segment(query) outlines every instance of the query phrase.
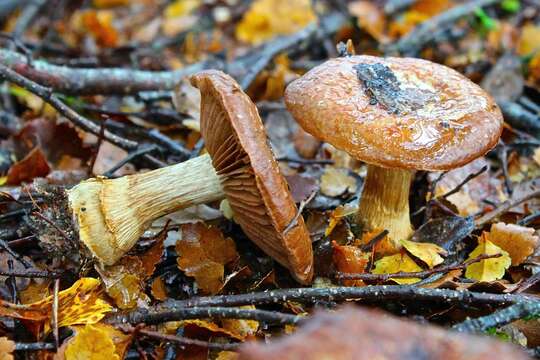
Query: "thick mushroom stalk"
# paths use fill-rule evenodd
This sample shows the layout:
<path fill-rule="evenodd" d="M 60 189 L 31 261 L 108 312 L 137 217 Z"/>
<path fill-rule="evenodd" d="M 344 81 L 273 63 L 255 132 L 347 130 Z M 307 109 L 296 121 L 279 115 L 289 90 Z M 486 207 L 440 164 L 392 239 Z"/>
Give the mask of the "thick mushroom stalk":
<path fill-rule="evenodd" d="M 410 170 L 394 169 L 385 168 L 372 165 L 368 165 L 367 175 L 365 180 L 358 212 L 358 222 L 363 225 L 364 229 L 369 231 L 384 230 L 388 231 L 387 239 L 388 243 L 381 243 L 380 252 L 392 252 L 392 250 L 400 247 L 399 241 L 403 239 L 407 239 L 413 234 L 413 228 L 410 221 L 409 206 L 409 191 L 414 172 Z"/>
<path fill-rule="evenodd" d="M 213 167 L 210 156 L 204 155 L 197 158 L 178 164 L 140 174 L 126 176 L 115 179 L 94 178 L 83 182 L 68 191 L 68 199 L 79 229 L 79 238 L 101 262 L 107 265 L 113 264 L 137 242 L 152 221 L 162 216 L 187 207 L 223 199 L 225 195 L 220 180 Z"/>

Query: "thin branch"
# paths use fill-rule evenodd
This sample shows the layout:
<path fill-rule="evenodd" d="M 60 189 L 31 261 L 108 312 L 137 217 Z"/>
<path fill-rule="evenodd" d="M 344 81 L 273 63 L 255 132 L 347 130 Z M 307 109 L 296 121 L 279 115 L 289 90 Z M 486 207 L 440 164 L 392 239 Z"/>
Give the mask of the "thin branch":
<path fill-rule="evenodd" d="M 503 203 L 498 207 L 492 211 L 475 220 L 475 223 L 478 228 L 480 228 L 494 219 L 503 214 L 507 211 L 520 204 L 529 200 L 540 196 L 540 189 L 527 193 L 520 197 L 513 199 L 508 200 Z"/>
<path fill-rule="evenodd" d="M 418 278 L 423 279 L 438 273 L 446 273 L 455 270 L 460 270 L 464 269 L 470 265 L 477 262 L 488 259 L 495 258 L 502 256 L 501 254 L 489 255 L 484 254 L 472 259 L 468 260 L 461 264 L 444 266 L 423 271 L 417 272 L 401 272 L 389 274 L 352 273 L 342 273 L 340 272 L 336 273 L 336 278 L 343 280 L 359 280 L 385 282 L 393 278 Z"/>
<path fill-rule="evenodd" d="M 474 319 L 468 319 L 458 324 L 453 326 L 453 329 L 460 332 L 483 332 L 490 328 L 502 326 L 510 323 L 516 320 L 531 316 L 536 316 L 540 315 L 540 301 L 523 301 L 525 302 L 520 302 L 486 316 Z"/>
<path fill-rule="evenodd" d="M 16 343 L 15 346 L 15 351 L 34 351 L 47 350 L 56 349 L 55 344 L 51 343 L 39 342 L 35 342 L 37 343 Z"/>
<path fill-rule="evenodd" d="M 253 320 L 282 325 L 290 324 L 292 325 L 297 324 L 304 319 L 302 316 L 291 315 L 274 311 L 269 311 L 254 309 L 224 308 L 219 307 L 195 307 L 191 308 L 183 308 L 172 310 L 168 310 L 165 308 L 151 312 L 137 311 L 126 314 L 118 315 L 112 317 L 107 320 L 110 323 L 124 323 L 137 324 L 141 323 L 148 324 L 157 324 L 169 321 L 177 321 L 191 319 L 244 319 Z"/>
<path fill-rule="evenodd" d="M 304 209 L 315 197 L 317 193 L 317 191 L 313 191 L 308 197 L 307 199 L 301 201 L 294 218 L 291 221 L 283 231 L 284 236 L 286 234 L 293 228 L 297 225 L 299 217 L 302 216 L 302 213 Z"/>
<path fill-rule="evenodd" d="M 10 271 L 0 271 L 0 276 L 8 276 L 26 278 L 45 278 L 52 279 L 61 277 L 64 274 L 59 272 L 39 271 L 21 271 L 14 270 Z"/>

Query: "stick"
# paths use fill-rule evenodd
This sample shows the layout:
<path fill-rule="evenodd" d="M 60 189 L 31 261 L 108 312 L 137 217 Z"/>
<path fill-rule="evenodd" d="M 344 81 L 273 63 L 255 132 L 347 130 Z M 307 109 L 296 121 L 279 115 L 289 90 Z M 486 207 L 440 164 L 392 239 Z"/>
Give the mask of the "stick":
<path fill-rule="evenodd" d="M 512 208 L 520 204 L 529 200 L 540 196 L 540 189 L 527 193 L 520 197 L 516 199 L 512 199 L 508 200 L 503 203 L 498 207 L 492 211 L 475 220 L 475 224 L 479 229 L 492 220 L 496 218 Z"/>
<path fill-rule="evenodd" d="M 106 320 L 110 323 L 123 323 L 138 324 L 142 323 L 151 325 L 169 321 L 177 321 L 191 319 L 201 319 L 205 318 L 214 319 L 244 319 L 260 321 L 274 324 L 283 325 L 290 324 L 292 325 L 297 324 L 304 319 L 302 316 L 291 315 L 274 311 L 269 311 L 253 309 L 244 309 L 220 307 L 196 307 L 192 308 L 181 308 L 173 310 L 162 309 L 152 312 L 137 311 L 129 313 L 125 315 L 117 315 Z"/>
<path fill-rule="evenodd" d="M 444 12 L 428 20 L 423 22 L 407 35 L 400 39 L 396 44 L 389 46 L 387 53 L 388 52 L 396 52 L 408 54 L 414 54 L 421 50 L 428 42 L 432 40 L 434 35 L 440 30 L 449 26 L 458 20 L 476 11 L 476 9 L 492 5 L 500 1 L 501 0 L 470 0 L 461 5 L 455 6 Z"/>
<path fill-rule="evenodd" d="M 502 326 L 510 323 L 516 320 L 529 316 L 535 316 L 540 314 L 540 301 L 527 301 L 523 302 L 520 302 L 486 316 L 474 319 L 468 319 L 458 324 L 453 326 L 453 329 L 460 332 L 483 332 L 490 328 Z"/>

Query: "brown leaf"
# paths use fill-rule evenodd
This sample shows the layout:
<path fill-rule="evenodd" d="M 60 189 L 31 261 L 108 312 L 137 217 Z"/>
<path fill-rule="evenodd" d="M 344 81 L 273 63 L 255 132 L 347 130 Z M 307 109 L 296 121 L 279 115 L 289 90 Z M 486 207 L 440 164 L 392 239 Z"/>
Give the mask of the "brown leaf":
<path fill-rule="evenodd" d="M 385 15 L 382 9 L 371 1 L 354 1 L 348 5 L 350 14 L 358 18 L 358 26 L 363 29 L 379 42 L 383 42 L 387 40 L 384 33 L 386 22 Z"/>
<path fill-rule="evenodd" d="M 7 176 L 7 183 L 11 185 L 17 185 L 23 182 L 28 182 L 37 177 L 44 177 L 49 173 L 50 169 L 49 165 L 41 149 L 36 147 L 24 158 L 13 165 L 9 170 Z"/>
<path fill-rule="evenodd" d="M 352 193 L 356 192 L 356 182 L 355 178 L 349 175 L 347 169 L 339 169 L 332 166 L 326 166 L 325 171 L 321 177 L 321 191 L 324 195 L 333 197 L 342 195 L 347 192 Z"/>
<path fill-rule="evenodd" d="M 364 273 L 365 269 L 370 257 L 370 254 L 364 253 L 357 247 L 348 245 L 340 246 L 334 241 L 332 242 L 333 254 L 333 260 L 337 271 L 344 273 Z M 343 282 L 345 286 L 365 286 L 364 282 L 360 280 L 344 280 Z"/>
<path fill-rule="evenodd" d="M 208 227 L 202 223 L 198 222 L 193 224 L 185 224 L 181 226 L 182 234 L 181 239 L 177 241 L 176 248 L 178 255 L 177 263 L 180 269 L 184 271 L 187 275 L 195 277 L 198 285 L 203 292 L 214 294 L 220 291 L 224 280 L 224 265 L 232 261 L 238 257 L 234 242 L 231 238 L 225 238 L 219 229 L 212 227 Z"/>
<path fill-rule="evenodd" d="M 165 301 L 168 297 L 167 292 L 164 281 L 161 277 L 156 277 L 152 282 L 151 287 L 151 291 L 152 295 L 156 300 L 161 301 Z"/>
<path fill-rule="evenodd" d="M 523 261 L 535 251 L 539 243 L 539 237 L 535 235 L 535 229 L 512 224 L 507 224 L 500 222 L 492 225 L 490 231 L 487 235 L 488 240 L 507 252 L 510 256 L 512 260 L 512 266 L 520 265 Z"/>
<path fill-rule="evenodd" d="M 5 337 L 0 337 L 0 360 L 13 360 L 14 358 L 13 353 L 15 350 L 15 342 Z"/>

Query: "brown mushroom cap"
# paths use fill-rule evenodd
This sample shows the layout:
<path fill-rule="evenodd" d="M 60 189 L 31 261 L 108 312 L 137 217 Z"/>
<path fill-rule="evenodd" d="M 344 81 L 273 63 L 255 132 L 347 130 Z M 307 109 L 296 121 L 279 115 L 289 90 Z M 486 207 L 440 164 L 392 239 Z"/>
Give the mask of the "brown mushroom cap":
<path fill-rule="evenodd" d="M 294 117 L 307 132 L 345 151 L 360 160 L 382 167 L 423 170 L 446 170 L 461 166 L 484 154 L 496 145 L 502 131 L 503 120 L 500 110 L 491 97 L 477 85 L 462 75 L 450 68 L 424 60 L 411 58 L 382 58 L 362 55 L 329 60 L 313 69 L 287 87 L 285 97 L 287 107 Z M 383 95 L 377 92 L 376 85 L 368 84 L 357 69 L 374 69 L 377 63 L 387 68 L 390 79 L 384 86 L 389 85 Z"/>
<path fill-rule="evenodd" d="M 310 282 L 313 272 L 313 257 L 310 237 L 302 217 L 298 217 L 296 225 L 286 232 L 288 225 L 295 220 L 297 209 L 286 182 L 280 172 L 278 165 L 268 144 L 264 127 L 254 104 L 231 77 L 219 71 L 204 71 L 192 76 L 191 83 L 201 90 L 201 131 L 206 143 L 207 150 L 211 156 L 214 168 L 221 178 L 225 194 L 235 214 L 235 220 L 242 228 L 249 238 L 253 241 L 265 252 L 291 271 L 302 284 Z"/>

